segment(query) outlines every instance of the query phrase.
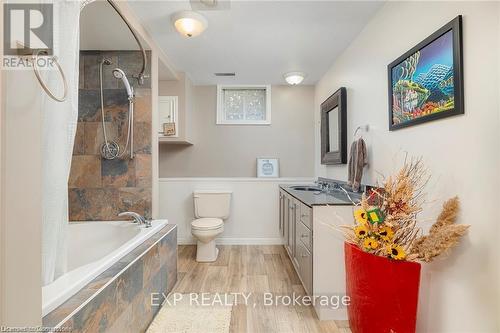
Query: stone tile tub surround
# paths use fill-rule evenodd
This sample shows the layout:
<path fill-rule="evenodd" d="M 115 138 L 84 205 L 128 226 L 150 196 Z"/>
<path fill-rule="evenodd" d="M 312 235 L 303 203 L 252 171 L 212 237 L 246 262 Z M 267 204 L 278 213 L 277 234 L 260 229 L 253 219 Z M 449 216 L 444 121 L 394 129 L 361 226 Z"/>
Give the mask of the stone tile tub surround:
<path fill-rule="evenodd" d="M 92 221 L 119 220 L 118 213 L 131 209 L 151 219 L 152 173 L 151 144 L 151 129 L 152 119 L 150 78 L 146 79 L 144 85 L 138 86 L 136 80 L 131 77 L 139 72 L 142 63 L 140 51 L 80 51 L 79 114 L 69 182 L 69 221 Z M 99 63 L 103 57 L 109 58 L 114 64 L 103 67 L 103 80 L 106 128 L 108 133 L 108 139 L 117 141 L 123 149 L 127 133 L 128 101 L 126 92 L 121 82 L 113 77 L 112 69 L 118 67 L 124 70 L 135 90 L 136 100 L 134 111 L 134 143 L 135 159 L 129 160 L 127 156 L 123 159 L 109 160 L 101 159 L 100 148 L 104 140 L 102 131 L 99 84 Z M 146 74 L 150 74 L 148 67 Z"/>
<path fill-rule="evenodd" d="M 49 327 L 63 327 L 71 329 L 71 332 L 120 332 L 144 332 L 161 307 L 151 305 L 151 293 L 170 293 L 177 280 L 177 226 L 172 224 L 167 224 L 166 226 L 91 282 L 70 299 L 43 318 L 43 325 Z"/>

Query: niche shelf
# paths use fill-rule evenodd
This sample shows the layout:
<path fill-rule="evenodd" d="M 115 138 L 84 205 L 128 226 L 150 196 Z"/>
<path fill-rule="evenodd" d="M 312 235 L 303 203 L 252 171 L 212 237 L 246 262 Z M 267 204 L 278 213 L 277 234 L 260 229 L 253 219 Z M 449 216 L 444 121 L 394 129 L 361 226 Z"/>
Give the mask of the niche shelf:
<path fill-rule="evenodd" d="M 177 137 L 169 137 L 161 135 L 160 136 L 159 134 L 158 139 L 159 144 L 163 144 L 188 145 L 193 145 L 193 143 L 183 138 Z"/>

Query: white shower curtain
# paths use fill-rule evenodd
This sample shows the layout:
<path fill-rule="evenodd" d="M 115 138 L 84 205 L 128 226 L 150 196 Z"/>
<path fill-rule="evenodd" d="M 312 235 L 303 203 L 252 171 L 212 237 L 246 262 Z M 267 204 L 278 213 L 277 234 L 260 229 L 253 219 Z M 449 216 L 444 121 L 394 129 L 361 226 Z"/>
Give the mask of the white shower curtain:
<path fill-rule="evenodd" d="M 55 0 L 54 5 L 54 52 L 66 76 L 68 87 L 67 99 L 63 102 L 56 102 L 43 92 L 44 96 L 42 104 L 43 124 L 42 154 L 43 158 L 43 176 L 42 203 L 43 207 L 42 232 L 42 285 L 48 284 L 64 273 L 66 268 L 66 237 L 68 222 L 68 184 L 78 113 L 79 44 L 79 31 L 80 1 L 70 0 Z M 47 85 L 57 96 L 61 96 L 62 82 L 57 69 L 43 71 L 42 75 Z"/>

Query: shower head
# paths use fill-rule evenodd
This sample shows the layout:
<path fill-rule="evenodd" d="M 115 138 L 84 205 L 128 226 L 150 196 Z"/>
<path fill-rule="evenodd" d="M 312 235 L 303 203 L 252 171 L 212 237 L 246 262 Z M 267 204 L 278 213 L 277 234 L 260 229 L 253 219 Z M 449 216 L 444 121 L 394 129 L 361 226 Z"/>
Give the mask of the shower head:
<path fill-rule="evenodd" d="M 119 68 L 115 68 L 112 72 L 115 78 L 117 79 L 121 79 L 126 89 L 128 97 L 131 98 L 133 97 L 132 89 L 126 75 L 123 70 Z"/>

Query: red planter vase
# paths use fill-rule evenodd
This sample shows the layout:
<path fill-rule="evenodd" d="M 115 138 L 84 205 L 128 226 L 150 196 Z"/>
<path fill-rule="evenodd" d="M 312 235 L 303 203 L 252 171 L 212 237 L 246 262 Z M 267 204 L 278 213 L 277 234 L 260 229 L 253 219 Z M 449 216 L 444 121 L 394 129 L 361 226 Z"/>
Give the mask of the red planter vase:
<path fill-rule="evenodd" d="M 348 313 L 350 329 L 354 333 L 410 333 L 415 332 L 421 264 L 413 262 L 396 261 L 366 253 L 353 244 L 345 243 L 346 292 L 350 299 L 350 303 L 348 307 Z"/>

